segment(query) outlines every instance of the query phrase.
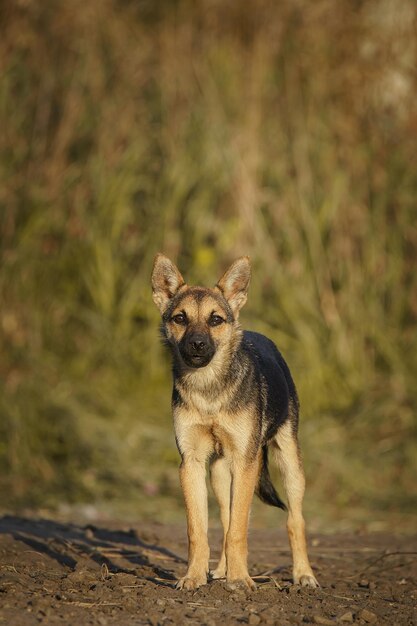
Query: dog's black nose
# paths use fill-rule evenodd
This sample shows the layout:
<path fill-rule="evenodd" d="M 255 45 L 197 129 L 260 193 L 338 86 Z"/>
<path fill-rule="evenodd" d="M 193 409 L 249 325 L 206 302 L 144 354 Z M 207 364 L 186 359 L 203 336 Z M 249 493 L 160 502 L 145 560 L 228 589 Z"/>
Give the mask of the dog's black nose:
<path fill-rule="evenodd" d="M 207 337 L 203 334 L 199 333 L 194 333 L 188 337 L 187 343 L 188 349 L 192 354 L 197 355 L 205 355 L 209 347 L 209 341 Z"/>
<path fill-rule="evenodd" d="M 207 345 L 205 341 L 200 339 L 199 339 L 191 342 L 191 347 L 198 353 L 203 353 Z"/>

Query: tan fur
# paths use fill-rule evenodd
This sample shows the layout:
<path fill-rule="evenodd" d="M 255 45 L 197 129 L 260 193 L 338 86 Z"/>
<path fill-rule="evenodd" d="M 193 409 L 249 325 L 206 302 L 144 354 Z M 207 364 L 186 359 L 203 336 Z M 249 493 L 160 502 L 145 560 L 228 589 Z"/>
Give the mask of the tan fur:
<path fill-rule="evenodd" d="M 253 419 L 249 412 L 231 416 L 220 411 L 216 413 L 202 411 L 197 402 L 190 411 L 182 409 L 174 410 L 174 423 L 178 446 L 183 452 L 183 463 L 181 469 L 181 480 L 184 492 L 187 514 L 190 546 L 198 545 L 198 549 L 193 547 L 191 551 L 189 570 L 179 586 L 194 587 L 195 581 L 204 579 L 208 568 L 208 552 L 206 548 L 206 538 L 207 532 L 201 520 L 206 520 L 206 494 L 204 465 L 207 459 L 220 448 L 224 458 L 214 461 L 212 468 L 212 484 L 220 505 L 222 521 L 224 529 L 223 554 L 217 570 L 218 575 L 225 575 L 225 562 L 227 558 L 227 577 L 229 581 L 242 580 L 249 586 L 254 587 L 247 570 L 247 530 L 250 507 L 259 471 L 258 458 L 248 465 L 247 454 L 251 446 Z M 216 477 L 220 478 L 220 465 L 223 479 L 226 473 L 226 484 L 222 484 Z M 190 489 L 199 493 L 198 498 L 189 493 Z M 231 494 L 227 500 L 226 494 L 227 488 Z M 200 568 L 196 575 L 196 562 Z M 205 561 L 201 555 L 207 556 Z"/>
<path fill-rule="evenodd" d="M 178 306 L 173 311 L 172 316 L 185 311 L 192 327 L 195 331 L 202 330 L 207 330 L 207 321 L 212 313 L 224 316 L 225 312 L 215 298 L 211 297 L 211 292 L 215 293 L 215 290 L 207 289 L 205 295 L 199 303 L 192 292 L 183 298 Z M 233 333 L 233 329 L 226 325 L 210 328 L 210 333 L 214 340 L 228 346 Z M 172 322 L 167 322 L 168 337 L 174 337 L 177 342 L 180 341 L 186 329 Z M 222 360 L 218 357 L 218 361 Z"/>
<path fill-rule="evenodd" d="M 287 421 L 278 431 L 275 437 L 275 447 L 277 460 L 279 465 L 288 502 L 288 511 L 287 528 L 293 559 L 293 582 L 316 587 L 317 583 L 308 560 L 305 532 L 305 524 L 302 513 L 302 504 L 305 487 L 305 479 L 298 444 L 293 432 L 291 423 Z"/>
<path fill-rule="evenodd" d="M 232 465 L 232 489 L 230 521 L 226 539 L 226 557 L 227 581 L 243 581 L 249 588 L 254 589 L 256 585 L 249 575 L 247 567 L 247 540 L 250 509 L 259 472 L 260 455 L 249 464 L 239 457 L 234 457 Z"/>
<path fill-rule="evenodd" d="M 152 276 L 152 282 L 153 300 L 161 312 L 163 312 L 169 300 L 181 287 L 185 286 L 182 276 L 175 265 L 166 257 L 159 253 L 155 258 Z"/>
<path fill-rule="evenodd" d="M 186 576 L 178 582 L 178 588 L 194 589 L 207 582 L 209 555 L 209 547 L 207 538 L 208 520 L 205 460 L 204 447 L 197 448 L 195 452 L 184 457 L 180 469 L 180 479 L 186 507 L 187 517 L 188 543 L 188 568 Z"/>
<path fill-rule="evenodd" d="M 221 290 L 225 297 L 228 301 L 236 315 L 246 302 L 248 289 L 250 280 L 250 263 L 248 257 L 241 257 L 232 264 L 217 283 L 217 287 Z"/>
<path fill-rule="evenodd" d="M 214 579 L 225 577 L 227 569 L 226 554 L 226 544 L 227 534 L 230 523 L 230 513 L 231 491 L 232 482 L 231 469 L 229 460 L 224 457 L 215 457 L 210 466 L 210 477 L 212 488 L 218 502 L 220 511 L 220 515 L 223 531 L 222 552 L 217 567 L 211 572 Z"/>

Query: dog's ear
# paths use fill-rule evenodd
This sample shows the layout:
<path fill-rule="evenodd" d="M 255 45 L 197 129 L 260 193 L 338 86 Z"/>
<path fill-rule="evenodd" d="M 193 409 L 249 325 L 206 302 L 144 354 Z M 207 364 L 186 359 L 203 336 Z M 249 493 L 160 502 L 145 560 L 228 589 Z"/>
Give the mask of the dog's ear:
<path fill-rule="evenodd" d="M 185 283 L 181 274 L 175 265 L 167 257 L 162 254 L 157 254 L 155 258 L 152 274 L 152 285 L 153 299 L 162 314 L 165 310 L 170 300 L 173 297 L 180 287 L 184 285 Z"/>
<path fill-rule="evenodd" d="M 220 290 L 231 307 L 236 317 L 237 317 L 240 310 L 246 302 L 251 273 L 250 262 L 249 257 L 243 256 L 236 260 L 229 268 L 218 282 L 216 286 Z"/>

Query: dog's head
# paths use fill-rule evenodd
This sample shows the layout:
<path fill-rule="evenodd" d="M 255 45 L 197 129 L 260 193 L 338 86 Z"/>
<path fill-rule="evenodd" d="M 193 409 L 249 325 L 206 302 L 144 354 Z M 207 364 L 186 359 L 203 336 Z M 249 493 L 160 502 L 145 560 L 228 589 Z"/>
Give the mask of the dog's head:
<path fill-rule="evenodd" d="M 164 335 L 180 359 L 188 368 L 201 368 L 209 364 L 218 350 L 230 344 L 236 332 L 239 311 L 246 302 L 250 276 L 250 263 L 248 257 L 241 257 L 233 263 L 218 282 L 214 288 L 191 287 L 186 284 L 176 266 L 164 255 L 158 254 L 155 259 L 152 276 L 153 298 L 162 315 Z"/>

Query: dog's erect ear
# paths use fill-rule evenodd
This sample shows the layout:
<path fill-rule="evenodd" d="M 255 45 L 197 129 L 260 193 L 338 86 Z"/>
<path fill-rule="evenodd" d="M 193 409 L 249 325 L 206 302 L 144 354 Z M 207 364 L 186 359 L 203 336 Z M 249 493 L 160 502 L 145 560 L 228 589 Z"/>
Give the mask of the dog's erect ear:
<path fill-rule="evenodd" d="M 173 297 L 180 287 L 184 285 L 185 283 L 181 274 L 175 265 L 167 257 L 162 254 L 157 254 L 154 261 L 152 276 L 152 283 L 153 299 L 162 314 L 165 310 L 170 300 Z"/>
<path fill-rule="evenodd" d="M 249 257 L 245 256 L 236 260 L 229 268 L 218 282 L 216 286 L 220 289 L 226 299 L 231 307 L 236 317 L 238 316 L 239 311 L 243 306 L 247 299 L 247 293 L 249 285 L 251 273 Z"/>

